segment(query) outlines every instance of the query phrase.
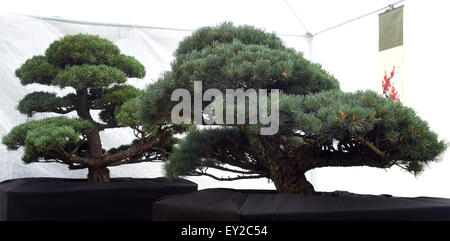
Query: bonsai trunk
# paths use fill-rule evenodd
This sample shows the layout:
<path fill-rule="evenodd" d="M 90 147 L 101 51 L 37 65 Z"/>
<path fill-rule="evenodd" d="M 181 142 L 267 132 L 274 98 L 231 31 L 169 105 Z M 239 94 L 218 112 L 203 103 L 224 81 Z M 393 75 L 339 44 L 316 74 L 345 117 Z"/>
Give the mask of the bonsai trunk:
<path fill-rule="evenodd" d="M 90 159 L 95 160 L 96 163 L 88 168 L 88 182 L 110 182 L 110 173 L 108 169 L 104 166 L 101 165 L 104 160 L 102 145 L 99 133 L 100 131 L 96 124 L 92 118 L 90 114 L 87 91 L 86 89 L 84 90 L 77 91 L 78 98 L 77 108 L 77 112 L 78 116 L 93 123 L 95 127 L 87 136 L 89 156 Z"/>
<path fill-rule="evenodd" d="M 110 173 L 107 167 L 103 166 L 100 166 L 104 159 L 101 142 L 98 129 L 93 130 L 88 136 L 89 156 L 92 159 L 96 161 L 99 166 L 89 167 L 88 174 L 88 182 L 109 182 L 110 180 Z"/>
<path fill-rule="evenodd" d="M 304 194 L 308 195 L 316 193 L 315 192 L 314 188 L 311 183 L 308 182 L 304 174 L 292 175 L 286 175 L 280 174 L 276 177 L 272 177 L 272 181 L 273 180 L 277 190 L 280 194 Z"/>
<path fill-rule="evenodd" d="M 106 167 L 98 167 L 100 168 L 89 167 L 88 170 L 88 182 L 93 182 L 97 183 L 108 182 L 110 181 L 110 172 L 108 168 Z"/>
<path fill-rule="evenodd" d="M 286 160 L 279 160 L 275 163 L 272 163 L 272 167 L 269 169 L 271 178 L 275 185 L 277 190 L 281 194 L 305 194 L 307 195 L 316 193 L 312 184 L 308 182 L 304 174 L 306 171 L 294 164 L 299 164 L 292 161 Z"/>

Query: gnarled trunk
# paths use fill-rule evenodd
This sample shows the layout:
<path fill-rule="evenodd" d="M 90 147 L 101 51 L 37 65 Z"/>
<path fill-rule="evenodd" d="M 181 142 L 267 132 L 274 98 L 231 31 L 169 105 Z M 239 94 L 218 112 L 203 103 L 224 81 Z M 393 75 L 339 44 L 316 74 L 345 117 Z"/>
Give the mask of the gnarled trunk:
<path fill-rule="evenodd" d="M 88 143 L 89 157 L 93 159 L 101 159 L 103 154 L 102 151 L 102 146 L 98 128 L 94 128 L 87 136 Z"/>
<path fill-rule="evenodd" d="M 88 159 L 95 160 L 95 164 L 91 164 L 88 169 L 88 182 L 92 182 L 101 183 L 110 181 L 110 172 L 105 166 L 101 166 L 104 159 L 103 154 L 102 145 L 99 133 L 99 129 L 96 125 L 90 114 L 87 88 L 83 90 L 77 90 L 77 94 L 78 100 L 76 104 L 76 108 L 78 116 L 83 119 L 91 122 L 94 126 L 93 130 L 92 130 L 86 135 L 88 146 L 88 150 L 89 154 Z"/>
<path fill-rule="evenodd" d="M 304 166 L 305 162 L 303 161 L 288 159 L 279 159 L 275 162 L 271 162 L 270 169 L 269 167 L 270 176 L 276 187 L 277 191 L 281 194 L 314 194 L 315 192 L 314 188 L 312 184 L 308 182 L 305 176 L 306 168 L 301 168 L 306 166 Z"/>
<path fill-rule="evenodd" d="M 300 174 L 292 175 L 280 173 L 275 177 L 272 176 L 272 180 L 273 180 L 278 192 L 281 194 L 314 194 L 315 192 L 314 188 L 311 183 L 308 182 L 304 174 Z"/>
<path fill-rule="evenodd" d="M 109 182 L 110 180 L 110 173 L 109 169 L 105 167 L 101 167 L 97 168 L 89 167 L 88 170 L 88 182 L 93 182 L 98 183 Z"/>

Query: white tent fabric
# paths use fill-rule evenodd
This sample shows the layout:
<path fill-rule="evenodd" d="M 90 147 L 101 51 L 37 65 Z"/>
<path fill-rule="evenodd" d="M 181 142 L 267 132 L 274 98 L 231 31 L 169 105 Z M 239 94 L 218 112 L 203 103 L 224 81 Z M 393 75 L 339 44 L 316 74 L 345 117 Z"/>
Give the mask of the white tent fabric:
<path fill-rule="evenodd" d="M 168 69 L 178 42 L 190 32 L 132 28 L 94 26 L 65 23 L 0 13 L 0 79 L 3 89 L 0 96 L 0 136 L 4 134 L 14 126 L 28 119 L 14 108 L 25 94 L 38 89 L 48 89 L 37 85 L 21 86 L 13 71 L 32 55 L 42 54 L 50 43 L 66 34 L 83 33 L 97 34 L 115 42 L 124 53 L 134 56 L 147 67 L 146 79 L 130 81 L 135 85 L 142 88 Z M 445 1 L 427 1 L 427 5 L 413 0 L 405 2 L 405 80 L 406 104 L 414 108 L 423 119 L 427 120 L 434 131 L 438 132 L 441 138 L 450 141 L 449 115 L 445 105 L 449 103 L 446 58 L 449 53 L 450 33 L 439 23 L 450 22 L 450 17 L 446 12 Z M 130 0 L 130 4 L 113 8 L 96 15 L 96 2 L 81 11 L 80 6 L 87 3 L 64 7 L 43 8 L 39 11 L 30 11 L 26 13 L 50 16 L 56 15 L 79 20 L 136 24 L 192 29 L 206 25 L 216 24 L 226 20 L 231 20 L 238 24 L 250 24 L 283 34 L 306 34 L 304 30 L 281 1 L 260 1 L 251 3 L 231 0 L 226 3 L 209 5 L 203 1 L 169 1 L 148 3 L 147 7 L 134 6 L 135 1 Z M 338 78 L 344 91 L 354 91 L 360 89 L 377 89 L 378 51 L 378 17 L 376 14 L 316 36 L 313 41 L 313 59 Z M 427 196 L 450 197 L 450 190 L 445 185 L 450 182 L 450 151 L 446 151 L 442 162 L 432 164 L 421 176 L 415 177 L 397 168 L 386 170 L 363 167 L 341 168 L 321 168 L 316 171 L 317 180 L 315 188 L 321 191 L 344 190 L 361 193 L 387 193 L 403 196 Z M 310 32 L 314 33 L 330 26 L 387 5 L 390 1 L 328 1 L 322 0 L 308 3 L 304 1 L 289 1 Z M 25 166 L 20 160 L 21 152 L 9 152 L 0 144 L 0 181 L 11 178 L 34 176 L 85 177 L 86 171 L 69 171 L 63 166 L 47 164 L 32 164 Z M 275 188 L 265 179 L 218 182 L 206 177 L 193 177 L 189 179 L 199 183 L 200 188 L 219 187 L 246 188 Z M 146 163 L 112 168 L 112 176 L 154 177 L 162 175 L 159 164 Z M 102 134 L 105 147 L 115 146 L 131 140 L 131 133 L 126 130 L 115 130 Z M 280 35 L 287 45 L 307 53 L 308 45 L 303 38 Z M 36 7 L 37 2 L 22 6 L 17 5 L 12 11 Z M 32 118 L 43 118 L 42 114 Z"/>

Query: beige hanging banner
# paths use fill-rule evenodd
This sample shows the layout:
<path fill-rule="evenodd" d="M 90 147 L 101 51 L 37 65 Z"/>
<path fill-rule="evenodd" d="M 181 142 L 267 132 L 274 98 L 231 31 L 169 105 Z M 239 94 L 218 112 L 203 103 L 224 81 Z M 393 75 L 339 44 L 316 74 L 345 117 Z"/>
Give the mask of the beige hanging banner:
<path fill-rule="evenodd" d="M 379 14 L 379 74 L 378 78 L 379 82 L 379 92 L 383 94 L 387 98 L 389 98 L 396 102 L 403 100 L 404 96 L 403 86 L 404 76 L 403 69 L 404 71 L 403 32 L 403 6 L 391 9 L 383 13 Z"/>

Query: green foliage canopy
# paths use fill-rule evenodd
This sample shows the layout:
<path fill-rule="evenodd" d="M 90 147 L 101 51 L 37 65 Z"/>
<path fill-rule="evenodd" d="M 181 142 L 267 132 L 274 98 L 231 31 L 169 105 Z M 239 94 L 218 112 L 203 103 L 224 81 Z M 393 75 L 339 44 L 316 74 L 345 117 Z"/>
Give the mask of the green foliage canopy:
<path fill-rule="evenodd" d="M 446 148 L 446 142 L 438 140 L 437 134 L 431 131 L 427 123 L 418 117 L 412 109 L 384 98 L 372 91 L 358 91 L 354 93 L 347 93 L 340 91 L 338 81 L 318 64 L 312 63 L 304 58 L 302 54 L 285 47 L 280 39 L 274 35 L 248 26 L 233 26 L 230 22 L 218 26 L 201 28 L 181 42 L 176 52 L 171 71 L 166 73 L 158 82 L 150 86 L 142 98 L 142 118 L 144 122 L 168 121 L 171 115 L 167 113 L 176 103 L 170 101 L 170 95 L 176 88 L 183 88 L 193 92 L 193 81 L 202 81 L 203 89 L 216 88 L 223 92 L 227 89 L 279 89 L 281 93 L 279 102 L 280 106 L 280 131 L 272 136 L 261 136 L 258 131 L 263 125 L 224 125 L 218 128 L 195 129 L 190 131 L 165 166 L 167 176 L 204 175 L 220 180 L 230 180 L 265 177 L 273 180 L 279 192 L 286 193 L 311 193 L 315 190 L 306 180 L 303 173 L 314 168 L 332 166 L 367 166 L 385 168 L 397 165 L 412 173 L 419 174 L 429 162 L 436 161 Z M 236 177 L 218 177 L 207 172 L 208 167 L 236 173 Z"/>

